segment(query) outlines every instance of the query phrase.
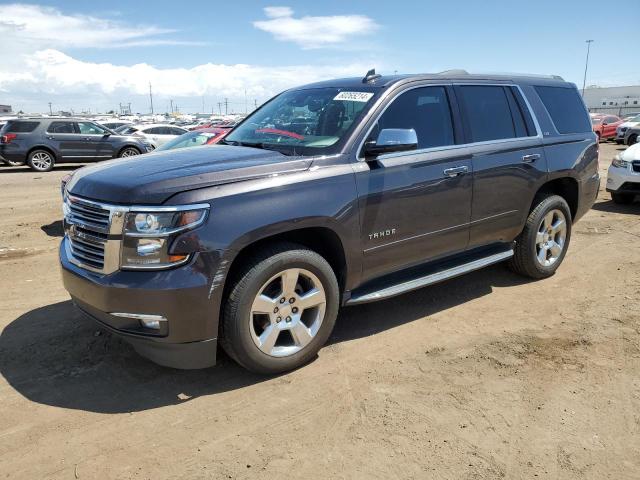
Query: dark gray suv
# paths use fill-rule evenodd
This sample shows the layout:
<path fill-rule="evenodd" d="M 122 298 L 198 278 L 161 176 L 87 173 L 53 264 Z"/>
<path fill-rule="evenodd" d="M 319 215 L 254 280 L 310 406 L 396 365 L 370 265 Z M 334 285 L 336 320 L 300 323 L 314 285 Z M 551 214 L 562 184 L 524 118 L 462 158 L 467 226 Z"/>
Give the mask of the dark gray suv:
<path fill-rule="evenodd" d="M 35 171 L 44 172 L 50 171 L 56 163 L 89 162 L 136 155 L 146 153 L 152 149 L 144 140 L 138 137 L 120 135 L 94 122 L 80 119 L 64 118 L 27 118 L 29 119 L 10 120 L 0 131 L 0 159 L 11 166 L 27 164 Z"/>
<path fill-rule="evenodd" d="M 499 262 L 508 262 L 515 272 L 535 280 L 552 276 L 568 253 L 573 225 L 591 208 L 599 189 L 598 143 L 584 104 L 575 86 L 557 77 L 486 76 L 451 73 L 382 77 L 372 72 L 365 77 L 322 82 L 285 91 L 256 110 L 217 145 L 153 153 L 124 161 L 115 160 L 77 170 L 64 190 L 65 235 L 59 252 L 64 284 L 78 307 L 106 327 L 130 341 L 139 352 L 159 363 L 187 369 L 214 365 L 218 343 L 240 364 L 256 372 L 275 373 L 295 368 L 311 360 L 330 336 L 340 307 L 385 299 Z"/>

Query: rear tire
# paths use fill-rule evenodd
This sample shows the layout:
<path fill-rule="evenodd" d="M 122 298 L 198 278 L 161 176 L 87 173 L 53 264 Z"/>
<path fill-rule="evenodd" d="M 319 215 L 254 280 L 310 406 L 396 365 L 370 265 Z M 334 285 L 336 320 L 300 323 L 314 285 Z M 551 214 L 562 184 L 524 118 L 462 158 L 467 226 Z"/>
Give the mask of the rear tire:
<path fill-rule="evenodd" d="M 225 299 L 221 321 L 220 343 L 229 356 L 248 370 L 263 374 L 274 374 L 292 370 L 311 361 L 330 336 L 335 323 L 339 307 L 339 289 L 335 274 L 326 260 L 317 253 L 299 245 L 287 243 L 279 243 L 261 250 L 258 254 L 248 259 L 230 281 L 231 286 Z"/>
<path fill-rule="evenodd" d="M 636 134 L 634 134 L 629 136 L 627 145 L 629 146 L 633 145 L 638 142 L 637 141 L 638 135 Z"/>
<path fill-rule="evenodd" d="M 514 254 L 509 263 L 510 268 L 521 275 L 536 279 L 546 278 L 552 276 L 561 264 L 566 254 L 570 242 L 572 221 L 571 213 L 567 202 L 561 197 L 557 195 L 551 195 L 544 197 L 536 197 L 533 207 L 528 217 L 523 230 L 516 240 Z"/>
<path fill-rule="evenodd" d="M 41 149 L 37 149 L 30 152 L 28 158 L 27 163 L 29 167 L 33 170 L 37 172 L 48 172 L 52 170 L 55 163 L 55 159 L 52 153 L 46 150 Z"/>
<path fill-rule="evenodd" d="M 622 193 L 611 192 L 611 196 L 614 203 L 623 205 L 627 205 L 633 203 L 635 196 L 634 194 Z"/>

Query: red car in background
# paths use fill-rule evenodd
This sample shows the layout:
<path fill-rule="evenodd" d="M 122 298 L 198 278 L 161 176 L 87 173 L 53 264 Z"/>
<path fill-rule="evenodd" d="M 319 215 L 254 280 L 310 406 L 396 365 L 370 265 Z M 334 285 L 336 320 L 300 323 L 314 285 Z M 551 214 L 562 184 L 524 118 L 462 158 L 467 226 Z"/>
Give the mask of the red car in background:
<path fill-rule="evenodd" d="M 591 116 L 593 131 L 597 134 L 600 141 L 604 140 L 615 139 L 617 127 L 623 123 L 623 120 L 616 116 L 612 115 L 606 115 L 593 115 Z"/>
<path fill-rule="evenodd" d="M 205 145 L 212 145 L 217 143 L 225 137 L 231 130 L 231 128 L 218 127 L 204 128 L 191 131 L 177 137 L 153 151 L 163 151 Z"/>

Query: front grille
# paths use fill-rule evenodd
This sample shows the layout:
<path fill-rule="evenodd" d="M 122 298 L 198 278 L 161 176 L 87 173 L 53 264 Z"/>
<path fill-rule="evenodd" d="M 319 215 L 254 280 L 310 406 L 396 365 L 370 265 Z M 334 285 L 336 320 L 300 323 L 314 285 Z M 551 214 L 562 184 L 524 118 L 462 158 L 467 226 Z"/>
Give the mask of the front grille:
<path fill-rule="evenodd" d="M 66 215 L 65 220 L 69 242 L 70 252 L 74 258 L 80 262 L 81 266 L 98 271 L 103 271 L 105 266 L 105 252 L 110 230 L 111 211 L 96 204 L 74 197 L 69 196 L 65 199 L 66 205 Z"/>

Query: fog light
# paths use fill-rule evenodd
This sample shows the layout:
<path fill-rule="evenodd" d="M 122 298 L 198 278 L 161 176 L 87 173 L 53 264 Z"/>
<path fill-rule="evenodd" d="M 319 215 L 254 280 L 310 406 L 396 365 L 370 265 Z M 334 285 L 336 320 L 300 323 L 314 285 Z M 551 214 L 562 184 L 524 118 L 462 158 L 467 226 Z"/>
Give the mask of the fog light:
<path fill-rule="evenodd" d="M 144 314 L 128 313 L 111 313 L 111 315 L 119 317 L 126 318 L 134 319 L 138 320 L 143 327 L 149 329 L 160 330 L 162 322 L 166 322 L 168 320 L 164 317 L 159 315 Z"/>

